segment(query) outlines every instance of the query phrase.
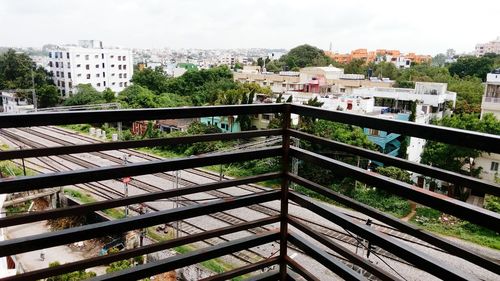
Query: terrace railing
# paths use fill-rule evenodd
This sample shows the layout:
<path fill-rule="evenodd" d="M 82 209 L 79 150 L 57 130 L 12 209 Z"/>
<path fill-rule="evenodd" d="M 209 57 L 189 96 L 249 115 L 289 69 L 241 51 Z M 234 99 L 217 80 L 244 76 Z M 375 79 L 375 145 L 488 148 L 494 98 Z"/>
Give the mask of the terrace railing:
<path fill-rule="evenodd" d="M 36 280 L 109 263 L 251 229 L 260 229 L 257 233 L 160 260 L 147 263 L 96 277 L 92 280 L 136 280 L 247 249 L 277 242 L 280 246 L 278 255 L 256 261 L 248 261 L 247 265 L 210 277 L 204 280 L 225 280 L 255 272 L 251 280 L 319 280 L 315 273 L 289 256 L 289 245 L 313 258 L 341 278 L 351 280 L 364 280 L 367 276 L 352 268 L 356 266 L 371 274 L 369 278 L 385 280 L 399 280 L 404 277 L 371 262 L 305 224 L 300 218 L 290 215 L 289 207 L 294 204 L 312 212 L 320 219 L 334 224 L 426 272 L 443 280 L 470 280 L 475 278 L 460 268 L 448 267 L 435 258 L 340 212 L 291 189 L 291 184 L 299 185 L 409 235 L 495 274 L 500 274 L 500 266 L 498 261 L 476 252 L 359 202 L 291 172 L 292 158 L 324 168 L 399 196 L 498 232 L 500 231 L 500 216 L 496 213 L 395 180 L 293 145 L 290 140 L 295 138 L 455 184 L 500 197 L 500 185 L 464 175 L 386 155 L 373 151 L 316 136 L 291 128 L 290 122 L 292 114 L 392 132 L 500 154 L 500 136 L 491 135 L 448 128 L 377 118 L 290 104 L 248 105 L 158 109 L 41 113 L 0 116 L 0 129 L 70 124 L 116 122 L 271 113 L 278 114 L 282 120 L 283 128 L 264 130 L 113 142 L 109 142 L 1 151 L 0 160 L 8 160 L 101 151 L 183 144 L 220 140 L 231 140 L 273 136 L 282 136 L 282 145 L 255 149 L 251 151 L 236 151 L 174 159 L 163 159 L 134 163 L 10 178 L 0 180 L 0 193 L 5 194 L 134 176 L 144 175 L 204 166 L 267 158 L 280 158 L 281 171 L 228 180 L 151 192 L 120 198 L 0 218 L 0 228 L 4 228 L 52 219 L 88 214 L 101 210 L 166 199 L 270 180 L 281 180 L 281 189 L 269 189 L 246 195 L 215 199 L 207 202 L 142 214 L 115 220 L 84 225 L 67 229 L 13 239 L 0 242 L 0 256 L 4 257 L 133 230 L 268 202 L 279 202 L 279 213 L 263 218 L 255 219 L 110 254 L 67 263 L 58 266 L 25 272 L 1 280 Z M 261 272 L 275 264 L 278 269 Z"/>

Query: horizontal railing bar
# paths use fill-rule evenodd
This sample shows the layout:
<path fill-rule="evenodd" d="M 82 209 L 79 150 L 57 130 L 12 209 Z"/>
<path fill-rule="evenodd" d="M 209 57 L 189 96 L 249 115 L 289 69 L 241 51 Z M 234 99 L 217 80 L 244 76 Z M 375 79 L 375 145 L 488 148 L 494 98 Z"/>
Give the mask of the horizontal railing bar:
<path fill-rule="evenodd" d="M 293 232 L 288 232 L 288 241 L 299 248 L 303 251 L 308 255 L 324 266 L 329 269 L 334 273 L 345 280 L 368 280 L 363 276 L 356 272 L 315 245 L 314 244 Z"/>
<path fill-rule="evenodd" d="M 487 257 L 456 244 L 446 239 L 421 229 L 407 222 L 398 219 L 392 216 L 365 204 L 359 202 L 344 195 L 306 179 L 293 174 L 288 174 L 289 179 L 297 184 L 307 188 L 319 194 L 335 201 L 347 207 L 371 217 L 388 225 L 396 228 L 401 231 L 442 249 L 453 255 L 458 256 L 472 263 L 496 273 L 500 273 L 500 264 Z"/>
<path fill-rule="evenodd" d="M 282 134 L 282 129 L 272 129 L 270 130 L 260 130 L 231 133 L 225 133 L 209 134 L 189 136 L 184 136 L 172 138 L 161 138 L 138 140 L 115 142 L 107 142 L 75 145 L 52 147 L 17 150 L 0 151 L 0 160 L 5 160 L 25 158 L 58 155 L 72 154 L 89 152 L 113 150 L 160 146 L 180 144 L 189 144 L 199 142 L 241 139 L 268 136 L 277 136 Z"/>
<path fill-rule="evenodd" d="M 207 260 L 246 249 L 272 242 L 279 238 L 277 230 L 253 235 L 201 249 L 157 261 L 144 264 L 89 279 L 89 281 L 116 280 L 116 281 L 127 280 L 136 280 L 148 277 L 175 269 L 194 264 Z"/>
<path fill-rule="evenodd" d="M 287 255 L 285 258 L 287 265 L 291 267 L 294 271 L 308 281 L 320 281 L 320 279 L 315 276 L 303 267 L 297 262 L 291 258 Z"/>
<path fill-rule="evenodd" d="M 8 178 L 0 180 L 0 194 L 12 193 L 30 190 L 34 190 L 51 187 L 60 186 L 126 177 L 163 172 L 183 169 L 204 166 L 265 158 L 281 156 L 282 150 L 281 146 L 274 146 L 272 147 L 255 149 L 251 151 L 231 152 L 220 153 L 198 157 L 194 157 L 178 159 L 169 159 L 127 164 L 123 166 L 114 166 L 91 168 L 86 169 L 45 174 L 41 174 L 33 176 L 24 176 L 13 178 Z"/>
<path fill-rule="evenodd" d="M 487 152 L 500 153 L 500 136 L 446 127 L 442 126 L 417 124 L 413 122 L 386 119 L 344 112 L 328 110 L 315 107 L 291 104 L 291 113 L 313 117 L 346 124 L 359 126 L 365 128 L 372 128 L 401 134 L 431 140 L 482 150 Z"/>
<path fill-rule="evenodd" d="M 279 222 L 281 216 L 275 216 L 248 222 L 241 223 L 199 233 L 191 234 L 187 236 L 180 237 L 132 249 L 125 250 L 118 252 L 74 262 L 66 263 L 56 267 L 51 267 L 27 272 L 2 279 L 2 281 L 18 281 L 37 280 L 67 273 L 92 267 L 106 264 L 117 261 L 128 259 L 147 254 L 169 249 L 188 244 L 232 233 Z M 242 272 L 240 275 L 247 273 L 245 269 L 241 268 Z"/>
<path fill-rule="evenodd" d="M 300 148 L 291 147 L 290 152 L 292 156 L 307 162 L 315 164 L 334 171 L 370 185 L 380 188 L 394 194 L 413 201 L 436 209 L 480 225 L 498 232 L 500 232 L 500 215 L 491 211 L 439 194 L 398 181 L 391 178 L 356 167 L 337 160 L 332 159 Z"/>
<path fill-rule="evenodd" d="M 270 266 L 275 265 L 279 262 L 279 257 L 272 257 L 267 259 L 254 263 L 229 271 L 212 276 L 199 280 L 200 281 L 220 281 L 231 280 L 236 277 L 259 270 L 263 269 Z"/>
<path fill-rule="evenodd" d="M 475 190 L 479 190 L 491 195 L 500 196 L 500 185 L 490 182 L 434 167 L 417 163 L 400 158 L 362 148 L 336 141 L 316 136 L 295 130 L 290 130 L 290 134 L 295 137 L 342 151 L 384 163 L 386 165 L 390 165 L 415 172 L 442 180 L 465 186 Z"/>
<path fill-rule="evenodd" d="M 381 268 L 373 264 L 368 260 L 361 257 L 350 250 L 328 238 L 321 234 L 314 231 L 310 228 L 292 217 L 288 216 L 288 220 L 290 224 L 307 235 L 316 240 L 325 246 L 344 257 L 354 264 L 366 270 L 382 280 L 402 280 Z"/>
<path fill-rule="evenodd" d="M 244 281 L 276 281 L 280 280 L 280 278 L 279 271 L 275 270 L 271 271 L 270 271 L 259 274 L 255 276 L 252 276 L 243 280 Z"/>
<path fill-rule="evenodd" d="M 35 126 L 54 125 L 77 124 L 99 123 L 112 122 L 126 122 L 142 120 L 151 120 L 174 119 L 204 117 L 238 115 L 247 115 L 263 113 L 278 113 L 282 111 L 283 104 L 253 104 L 251 105 L 232 105 L 201 107 L 192 107 L 141 109 L 105 110 L 99 110 L 64 112 L 50 112 L 7 115 L 0 116 L 0 128 L 30 127 Z"/>
<path fill-rule="evenodd" d="M 59 231 L 28 236 L 4 241 L 0 241 L 0 256 L 4 256 L 56 246 L 99 237 L 105 234 L 118 233 L 147 227 L 204 215 L 270 201 L 279 199 L 280 191 L 267 191 L 248 195 L 221 199 L 207 202 L 203 204 L 199 204 L 154 212 L 118 220 L 104 222 L 81 226 Z"/>
<path fill-rule="evenodd" d="M 0 218 L 0 228 L 39 221 L 71 216 L 80 216 L 91 212 L 123 206 L 135 204 L 180 196 L 224 188 L 240 185 L 259 182 L 269 180 L 281 178 L 281 173 L 268 173 L 259 175 L 236 179 L 226 180 L 217 182 L 166 190 L 135 195 L 131 195 L 127 197 L 89 203 L 81 205 L 69 206 L 69 207 L 53 209 L 39 212 L 33 212 L 23 215 L 16 215 Z"/>
<path fill-rule="evenodd" d="M 294 192 L 290 192 L 290 199 L 295 202 L 322 217 L 353 233 L 362 237 L 371 243 L 377 245 L 401 258 L 406 260 L 423 270 L 444 280 L 476 280 L 478 279 L 456 268 L 450 268 L 430 256 L 391 237 L 383 234 L 375 230 L 364 224 L 362 224 L 345 215 L 326 206 L 315 203 L 312 199 Z"/>

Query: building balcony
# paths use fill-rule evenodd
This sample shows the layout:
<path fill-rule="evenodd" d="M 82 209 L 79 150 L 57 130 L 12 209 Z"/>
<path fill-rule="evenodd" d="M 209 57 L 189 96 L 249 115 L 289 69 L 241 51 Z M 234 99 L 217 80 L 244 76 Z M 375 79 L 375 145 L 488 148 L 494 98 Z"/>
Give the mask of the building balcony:
<path fill-rule="evenodd" d="M 51 247 L 60 246 L 110 235 L 134 232 L 143 233 L 142 229 L 179 222 L 198 227 L 205 224 L 202 231 L 178 233 L 182 229 L 177 225 L 177 235 L 161 241 L 153 241 L 110 254 L 93 256 L 57 266 L 31 270 L 1 280 L 37 280 L 159 252 L 194 243 L 206 243 L 194 249 L 110 273 L 99 275 L 90 280 L 139 280 L 223 256 L 237 257 L 239 266 L 222 271 L 203 280 L 226 280 L 234 278 L 253 280 L 434 280 L 477 280 L 476 271 L 493 280 L 499 277 L 500 267 L 498 260 L 421 229 L 414 225 L 345 196 L 293 172 L 293 159 L 329 170 L 336 174 L 435 209 L 494 231 L 500 232 L 500 215 L 469 204 L 380 175 L 354 165 L 292 145 L 294 138 L 347 154 L 393 166 L 500 197 L 500 186 L 481 180 L 305 133 L 289 127 L 292 114 L 438 141 L 494 153 L 500 153 L 500 137 L 480 133 L 395 120 L 389 120 L 292 104 L 261 104 L 249 105 L 156 109 L 84 111 L 10 115 L 0 116 L 0 137 L 10 138 L 12 128 L 36 131 L 39 126 L 125 122 L 241 115 L 272 114 L 281 116 L 284 125 L 278 129 L 273 129 L 112 142 L 94 142 L 0 151 L 0 160 L 39 159 L 74 156 L 78 154 L 109 156 L 119 153 L 133 153 L 133 148 L 171 146 L 205 142 L 281 136 L 281 145 L 179 158 L 151 158 L 146 161 L 120 162 L 96 167 L 85 164 L 82 168 L 0 179 L 0 194 L 8 194 L 125 179 L 132 177 L 129 188 L 142 177 L 161 176 L 164 180 L 157 187 L 144 185 L 144 191 L 99 201 L 4 217 L 0 217 L 0 229 L 43 221 L 90 214 L 113 208 L 130 206 L 131 213 L 123 218 L 86 224 L 65 229 L 0 241 L 0 258 L 35 251 L 49 251 Z M 274 159 L 281 162 L 278 171 L 231 179 L 221 177 L 219 181 L 172 187 L 173 179 L 169 172 L 257 159 Z M 343 211 L 309 197 L 305 195 L 314 193 L 351 210 Z M 392 259 L 390 263 L 377 262 L 356 252 L 361 248 L 366 253 Z M 278 183 L 276 188 L 264 188 L 255 184 L 271 180 Z M 175 198 L 178 205 L 174 208 L 157 207 Z M 390 264 L 393 260 L 412 270 L 395 270 Z M 134 210 L 134 206 L 148 206 L 149 212 Z M 235 194 L 227 190 L 245 186 Z M 450 264 L 449 260 L 460 261 L 460 266 Z M 105 191 L 103 185 L 95 191 Z M 213 219 L 218 213 L 219 221 Z"/>

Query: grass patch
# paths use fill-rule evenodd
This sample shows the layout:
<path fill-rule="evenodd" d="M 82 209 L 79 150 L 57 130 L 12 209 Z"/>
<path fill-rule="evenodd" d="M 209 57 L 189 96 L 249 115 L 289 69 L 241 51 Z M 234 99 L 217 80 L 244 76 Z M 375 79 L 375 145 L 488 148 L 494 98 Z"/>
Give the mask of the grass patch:
<path fill-rule="evenodd" d="M 416 210 L 416 214 L 410 221 L 415 224 L 422 227 L 427 230 L 444 235 L 458 238 L 500 251 L 500 235 L 494 231 L 454 217 L 433 209 L 426 207 L 419 206 Z"/>
<path fill-rule="evenodd" d="M 15 205 L 6 207 L 6 216 L 19 214 L 22 213 L 26 213 L 28 210 L 30 206 L 32 201 L 30 200 L 31 201 L 26 201 Z"/>
<path fill-rule="evenodd" d="M 80 203 L 85 204 L 86 204 L 98 201 L 97 200 L 89 194 L 73 189 L 69 188 L 65 188 L 64 190 L 64 194 L 70 197 L 79 201 Z M 125 217 L 125 213 L 123 209 L 121 208 L 111 208 L 113 209 L 108 209 L 102 210 L 102 212 L 111 217 L 115 219 L 120 219 Z"/>
<path fill-rule="evenodd" d="M 160 157 L 167 158 L 178 158 L 185 157 L 185 155 L 174 152 L 156 147 L 148 148 L 150 147 L 144 147 L 142 148 L 138 148 L 134 150 L 136 150 L 147 153 L 155 155 Z"/>

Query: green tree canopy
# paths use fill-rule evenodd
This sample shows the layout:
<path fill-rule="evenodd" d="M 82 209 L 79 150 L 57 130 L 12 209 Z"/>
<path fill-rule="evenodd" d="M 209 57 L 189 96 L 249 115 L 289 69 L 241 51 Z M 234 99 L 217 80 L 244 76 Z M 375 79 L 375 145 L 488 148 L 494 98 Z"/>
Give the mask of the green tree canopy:
<path fill-rule="evenodd" d="M 324 51 L 320 49 L 310 45 L 305 44 L 296 47 L 292 49 L 286 54 L 281 57 L 279 61 L 283 63 L 287 66 L 289 70 L 293 69 L 297 67 L 302 68 L 308 66 L 326 66 L 334 63 L 331 58 L 325 55 Z"/>
<path fill-rule="evenodd" d="M 142 86 L 147 88 L 157 94 L 167 92 L 167 81 L 168 79 L 165 74 L 162 67 L 156 67 L 155 69 L 147 68 L 142 69 L 144 70 L 139 70 L 135 71 L 131 80 L 134 84 Z"/>
<path fill-rule="evenodd" d="M 490 57 L 486 56 L 481 57 L 469 56 L 465 56 L 463 57 L 459 57 L 457 61 L 449 65 L 449 72 L 453 75 L 457 75 L 462 78 L 468 76 L 480 78 L 484 81 L 487 73 L 488 73 L 494 69 L 494 59 Z"/>
<path fill-rule="evenodd" d="M 79 84 L 76 88 L 76 93 L 65 100 L 64 103 L 65 106 L 70 106 L 90 104 L 97 104 L 106 102 L 101 93 L 91 86 L 91 84 Z"/>

